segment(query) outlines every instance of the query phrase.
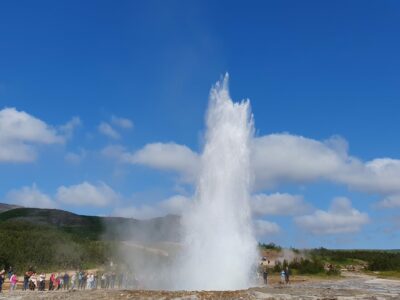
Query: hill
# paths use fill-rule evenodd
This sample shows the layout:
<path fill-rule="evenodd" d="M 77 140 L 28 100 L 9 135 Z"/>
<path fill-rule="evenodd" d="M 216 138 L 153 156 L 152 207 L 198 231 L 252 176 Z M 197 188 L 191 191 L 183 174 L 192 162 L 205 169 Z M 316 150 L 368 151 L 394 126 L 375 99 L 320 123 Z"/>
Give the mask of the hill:
<path fill-rule="evenodd" d="M 13 205 L 2 203 L 0 203 L 0 213 L 3 212 L 13 209 L 18 208 L 22 207 L 17 205 Z"/>
<path fill-rule="evenodd" d="M 170 215 L 163 217 L 146 220 L 139 220 L 126 218 L 110 217 L 87 216 L 56 209 L 45 209 L 2 206 L 0 203 L 0 207 L 6 208 L 0 214 L 0 265 L 12 265 L 18 269 L 25 269 L 30 265 L 39 266 L 44 269 L 88 267 L 106 263 L 109 259 L 113 259 L 114 248 L 122 241 L 131 241 L 143 243 L 152 242 L 176 242 L 179 238 L 180 221 L 179 216 Z"/>
<path fill-rule="evenodd" d="M 147 241 L 169 241 L 174 242 L 179 240 L 179 224 L 180 220 L 179 216 L 173 215 L 168 215 L 164 217 L 160 217 L 147 220 L 140 220 L 128 218 L 116 217 L 104 217 L 79 215 L 66 211 L 55 209 L 23 208 L 17 207 L 0 213 L 0 225 L 5 222 L 22 222 L 34 225 L 48 226 L 89 240 L 124 240 Z"/>

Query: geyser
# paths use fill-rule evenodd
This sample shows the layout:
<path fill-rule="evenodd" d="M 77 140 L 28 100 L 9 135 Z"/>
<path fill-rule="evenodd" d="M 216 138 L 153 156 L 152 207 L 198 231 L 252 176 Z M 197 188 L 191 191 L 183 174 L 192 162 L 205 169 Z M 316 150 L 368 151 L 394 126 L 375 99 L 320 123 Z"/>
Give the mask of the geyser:
<path fill-rule="evenodd" d="M 228 74 L 211 89 L 209 106 L 206 121 L 207 129 L 204 149 L 201 159 L 201 169 L 197 184 L 195 198 L 192 209 L 183 216 L 183 248 L 181 260 L 179 264 L 180 272 L 180 277 L 176 282 L 176 289 L 207 290 L 228 290 L 246 288 L 251 285 L 254 264 L 257 258 L 256 242 L 252 230 L 251 214 L 249 202 L 252 177 L 250 170 L 250 145 L 253 135 L 253 121 L 248 100 L 234 104 L 230 97 L 228 87 Z"/>

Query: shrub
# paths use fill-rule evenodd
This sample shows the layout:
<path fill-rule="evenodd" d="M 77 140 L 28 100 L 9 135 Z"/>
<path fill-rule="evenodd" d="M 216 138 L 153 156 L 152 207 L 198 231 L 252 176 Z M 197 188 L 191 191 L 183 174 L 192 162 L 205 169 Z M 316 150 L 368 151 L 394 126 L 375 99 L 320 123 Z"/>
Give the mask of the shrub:
<path fill-rule="evenodd" d="M 324 271 L 324 266 L 322 262 L 320 260 L 316 259 L 305 259 L 301 258 L 300 260 L 295 260 L 290 263 L 289 266 L 291 269 L 295 269 L 297 270 L 299 274 L 315 274 L 320 273 Z"/>
<path fill-rule="evenodd" d="M 259 247 L 263 249 L 275 250 L 280 251 L 282 250 L 282 247 L 279 246 L 272 242 L 267 244 L 263 243 L 259 243 Z"/>

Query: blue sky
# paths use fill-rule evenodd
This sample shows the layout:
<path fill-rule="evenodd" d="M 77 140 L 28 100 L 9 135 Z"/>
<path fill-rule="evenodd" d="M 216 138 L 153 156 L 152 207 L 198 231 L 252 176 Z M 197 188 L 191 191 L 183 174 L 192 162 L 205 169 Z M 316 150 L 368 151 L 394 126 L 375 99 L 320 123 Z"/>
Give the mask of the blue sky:
<path fill-rule="evenodd" d="M 259 149 L 267 159 L 260 161 L 260 181 L 253 195 L 263 195 L 258 212 L 264 234 L 259 240 L 276 242 L 286 246 L 322 246 L 340 248 L 399 248 L 400 242 L 400 148 L 398 115 L 400 108 L 400 38 L 400 3 L 395 1 L 193 1 L 9 1 L 0 3 L 0 198 L 2 202 L 16 202 L 27 205 L 51 206 L 85 214 L 149 216 L 178 212 L 193 193 L 193 180 L 189 177 L 191 162 L 202 147 L 209 88 L 227 71 L 230 75 L 230 89 L 233 100 L 249 98 L 254 113 L 257 139 L 285 154 L 277 170 L 270 171 L 273 154 L 263 144 Z M 279 202 L 302 208 L 297 211 L 264 211 Z M 172 164 L 174 155 L 183 155 L 182 163 Z M 292 143 L 295 154 L 287 153 L 286 143 Z M 296 164 L 300 156 L 306 165 Z"/>

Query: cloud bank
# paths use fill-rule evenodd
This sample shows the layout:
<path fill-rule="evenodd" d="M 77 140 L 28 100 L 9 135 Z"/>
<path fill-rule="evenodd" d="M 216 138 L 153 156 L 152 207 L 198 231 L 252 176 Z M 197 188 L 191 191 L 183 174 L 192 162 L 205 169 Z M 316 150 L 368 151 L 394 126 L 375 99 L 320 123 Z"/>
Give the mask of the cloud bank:
<path fill-rule="evenodd" d="M 344 197 L 338 197 L 333 200 L 330 208 L 328 211 L 318 210 L 311 214 L 298 217 L 295 218 L 295 223 L 304 230 L 316 235 L 329 234 L 335 234 L 352 233 L 360 231 L 363 225 L 367 224 L 369 220 L 368 214 L 364 213 L 352 208 L 350 200 Z"/>
<path fill-rule="evenodd" d="M 285 183 L 292 183 L 301 184 L 322 181 L 343 184 L 351 189 L 374 194 L 389 195 L 400 194 L 400 160 L 391 158 L 377 158 L 364 162 L 359 158 L 349 155 L 347 142 L 342 138 L 335 136 L 325 141 L 321 141 L 285 133 L 283 134 L 273 134 L 255 138 L 252 147 L 251 160 L 255 178 L 254 191 L 276 188 Z M 116 158 L 121 162 L 143 165 L 154 169 L 179 173 L 185 181 L 195 183 L 199 169 L 200 155 L 186 146 L 173 143 L 153 143 L 147 145 L 135 152 L 130 152 L 120 146 L 110 146 L 102 150 L 104 155 Z"/>
<path fill-rule="evenodd" d="M 278 234 L 281 230 L 278 224 L 264 220 L 255 220 L 254 223 L 254 232 L 256 236 L 260 238 Z"/>
<path fill-rule="evenodd" d="M 67 186 L 60 186 L 57 190 L 56 197 L 57 201 L 61 203 L 68 204 L 76 206 L 86 206 L 84 205 L 92 206 L 103 207 L 118 201 L 119 195 L 109 186 L 102 182 L 95 185 L 85 181 L 85 182 L 75 185 Z"/>
<path fill-rule="evenodd" d="M 61 144 L 65 142 L 67 138 L 71 136 L 74 130 L 80 123 L 79 118 L 75 117 L 66 124 L 58 128 L 48 125 L 43 121 L 23 111 L 19 111 L 14 108 L 5 108 L 0 111 L 0 162 L 14 162 L 23 163 L 35 161 L 37 156 L 37 146 L 42 145 Z"/>
<path fill-rule="evenodd" d="M 32 186 L 25 186 L 19 189 L 14 189 L 8 192 L 5 197 L 5 202 L 23 206 L 25 207 L 42 208 L 56 208 L 58 204 L 54 201 L 47 195 L 43 193 L 37 188 L 36 184 L 32 184 Z"/>
<path fill-rule="evenodd" d="M 121 196 L 105 183 L 101 182 L 94 184 L 85 181 L 79 184 L 68 186 L 60 186 L 53 197 L 40 191 L 38 187 L 34 184 L 31 186 L 25 186 L 18 189 L 14 189 L 8 192 L 3 200 L 7 203 L 15 204 L 28 207 L 47 208 L 63 208 L 66 204 L 69 206 L 85 206 L 102 207 L 114 204 L 120 200 Z"/>
<path fill-rule="evenodd" d="M 186 146 L 173 143 L 153 143 L 145 145 L 142 149 L 132 153 L 128 152 L 123 146 L 109 146 L 101 150 L 103 154 L 109 157 L 114 158 L 123 163 L 143 165 L 159 170 L 176 172 L 181 175 L 181 180 L 188 182 L 194 182 L 197 176 L 200 164 L 199 155 Z"/>
<path fill-rule="evenodd" d="M 275 193 L 270 195 L 264 194 L 258 194 L 253 196 L 251 200 L 251 205 L 253 214 L 258 215 L 264 216 L 269 215 L 289 215 L 298 215 L 304 213 L 310 209 L 310 205 L 306 203 L 301 195 L 293 195 L 286 193 Z"/>

